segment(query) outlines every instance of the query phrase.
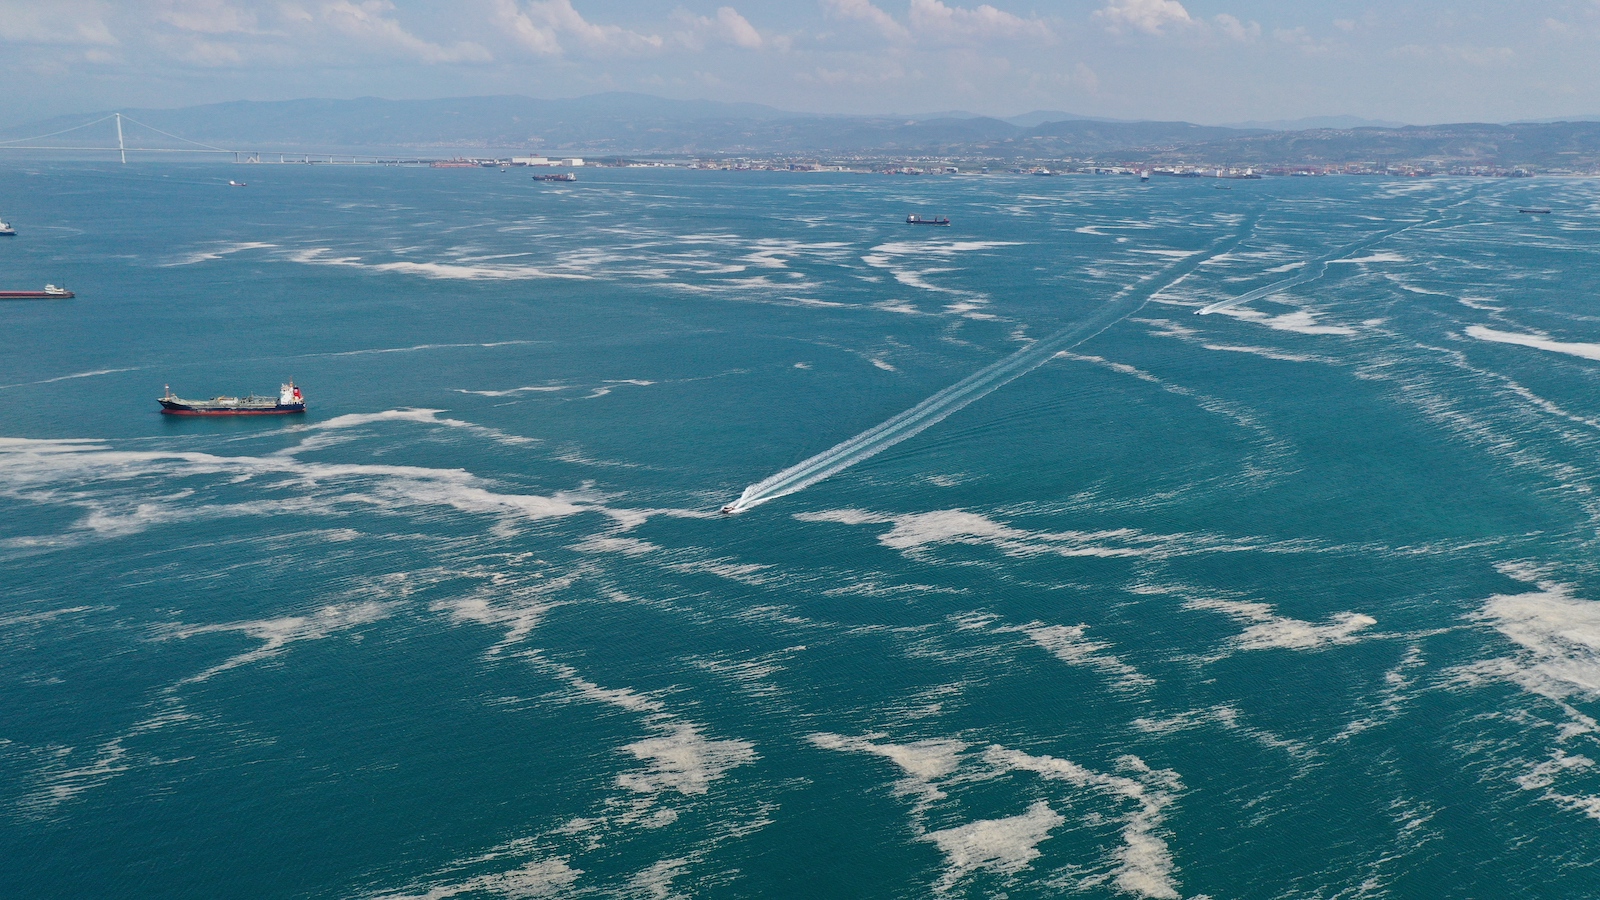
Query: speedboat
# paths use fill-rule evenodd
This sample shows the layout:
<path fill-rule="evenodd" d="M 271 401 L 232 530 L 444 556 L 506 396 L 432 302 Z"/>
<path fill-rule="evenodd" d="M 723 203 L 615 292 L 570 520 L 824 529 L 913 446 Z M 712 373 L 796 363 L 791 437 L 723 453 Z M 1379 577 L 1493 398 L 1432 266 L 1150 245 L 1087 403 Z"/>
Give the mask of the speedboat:
<path fill-rule="evenodd" d="M 734 504 L 729 504 L 722 507 L 720 511 L 721 514 L 728 515 L 734 514 L 737 510 Z"/>

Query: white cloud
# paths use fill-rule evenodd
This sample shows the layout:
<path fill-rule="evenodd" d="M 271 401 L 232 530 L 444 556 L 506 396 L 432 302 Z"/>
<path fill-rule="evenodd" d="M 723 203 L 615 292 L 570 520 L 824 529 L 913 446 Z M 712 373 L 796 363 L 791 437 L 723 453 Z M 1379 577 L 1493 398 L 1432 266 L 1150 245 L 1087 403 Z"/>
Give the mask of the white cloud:
<path fill-rule="evenodd" d="M 1412 58 L 1424 60 L 1445 60 L 1462 62 L 1476 66 L 1492 66 L 1509 62 L 1515 58 L 1516 52 L 1510 47 L 1490 47 L 1467 45 L 1429 45 L 1412 43 L 1395 48 L 1390 54 L 1397 58 Z"/>
<path fill-rule="evenodd" d="M 1259 39 L 1262 31 L 1261 26 L 1256 21 L 1243 22 L 1236 17 L 1228 14 L 1219 14 L 1213 18 L 1218 30 L 1227 37 L 1237 41 L 1246 42 L 1252 42 Z"/>
<path fill-rule="evenodd" d="M 1112 0 L 1105 7 L 1095 12 L 1093 17 L 1107 21 L 1109 30 L 1119 32 L 1126 28 L 1159 35 L 1165 27 L 1171 25 L 1188 26 L 1195 21 L 1178 0 Z"/>
<path fill-rule="evenodd" d="M 943 40 L 985 40 L 1028 37 L 1050 38 L 1051 33 L 1047 25 L 1040 19 L 1024 19 L 987 4 L 972 9 L 948 6 L 939 0 L 910 0 L 909 20 L 912 30 L 920 36 L 934 37 Z"/>
<path fill-rule="evenodd" d="M 948 5 L 942 0 L 910 0 L 905 25 L 869 0 L 821 0 L 824 12 L 835 19 L 868 23 L 887 39 L 898 42 L 923 41 L 939 43 L 969 43 L 1026 38 L 1049 39 L 1054 36 L 1047 24 L 1040 18 L 1023 18 L 986 3 L 972 8 Z"/>
<path fill-rule="evenodd" d="M 822 5 L 828 15 L 843 20 L 864 22 L 873 26 L 885 37 L 891 40 L 906 40 L 910 38 L 910 31 L 891 16 L 868 0 L 823 0 Z"/>
<path fill-rule="evenodd" d="M 761 49 L 767 42 L 763 35 L 742 15 L 732 7 L 724 6 L 717 9 L 715 17 L 697 16 L 681 10 L 674 16 L 689 29 L 679 36 L 679 40 L 690 49 L 700 50 L 707 42 L 718 42 L 746 49 Z"/>
<path fill-rule="evenodd" d="M 250 33 L 256 31 L 257 19 L 253 12 L 239 8 L 224 0 L 166 0 L 155 13 L 155 19 L 185 31 L 209 34 Z"/>
<path fill-rule="evenodd" d="M 600 54 L 649 52 L 662 49 L 666 41 L 659 35 L 640 33 L 614 25 L 599 24 L 589 21 L 575 8 L 570 0 L 534 0 L 522 8 L 513 0 L 497 0 L 497 20 L 508 27 L 511 36 L 525 47 L 542 55 L 559 55 L 569 48 L 561 40 L 565 38 L 587 51 Z"/>
<path fill-rule="evenodd" d="M 118 42 L 104 22 L 100 5 L 88 3 L 59 4 L 48 7 L 30 0 L 0 0 L 0 42 L 26 44 L 65 45 L 114 45 Z"/>
<path fill-rule="evenodd" d="M 540 55 L 551 56 L 559 55 L 562 51 L 559 40 L 553 28 L 541 27 L 521 11 L 514 0 L 495 0 L 495 21 L 506 30 L 506 34 L 519 45 Z"/>
<path fill-rule="evenodd" d="M 376 45 L 401 51 L 426 63 L 489 62 L 493 56 L 480 45 L 468 42 L 459 42 L 448 47 L 430 42 L 411 34 L 397 21 L 384 15 L 394 10 L 394 4 L 388 0 L 363 0 L 359 3 L 348 0 L 324 4 L 321 10 L 323 21 L 347 35 L 369 41 Z"/>

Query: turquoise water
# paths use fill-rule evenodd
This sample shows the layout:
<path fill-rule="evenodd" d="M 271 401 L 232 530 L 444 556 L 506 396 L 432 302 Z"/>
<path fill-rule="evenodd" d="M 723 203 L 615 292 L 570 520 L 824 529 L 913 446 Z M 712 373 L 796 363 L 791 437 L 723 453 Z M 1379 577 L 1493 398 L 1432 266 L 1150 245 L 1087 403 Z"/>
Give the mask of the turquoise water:
<path fill-rule="evenodd" d="M 1600 570 L 1600 380 L 1600 187 L 1578 180 L 1274 179 L 1216 191 L 1204 180 L 1000 177 L 935 179 L 601 169 L 559 186 L 493 170 L 12 163 L 0 173 L 0 208 L 22 233 L 0 245 L 0 288 L 66 284 L 78 299 L 0 307 L 0 890 L 26 897 L 1576 897 L 1600 894 Z M 842 454 L 838 471 L 729 517 L 715 512 L 750 486 L 865 432 L 1039 341 L 1066 333 L 1062 350 L 905 438 Z M 312 405 L 304 419 L 176 420 L 157 415 L 157 395 L 268 392 L 292 376 Z M 907 212 L 950 215 L 953 228 L 907 228 Z"/>

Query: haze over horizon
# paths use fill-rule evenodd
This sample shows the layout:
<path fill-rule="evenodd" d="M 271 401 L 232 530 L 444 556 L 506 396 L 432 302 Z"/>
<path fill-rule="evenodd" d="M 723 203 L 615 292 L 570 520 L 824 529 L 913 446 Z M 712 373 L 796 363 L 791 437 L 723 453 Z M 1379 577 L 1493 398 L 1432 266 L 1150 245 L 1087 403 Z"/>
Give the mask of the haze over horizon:
<path fill-rule="evenodd" d="M 607 91 L 632 91 L 674 98 L 759 103 L 794 112 L 921 115 L 945 109 L 1004 118 L 1042 109 L 1088 116 L 1224 124 L 1341 116 L 1418 124 L 1584 117 L 1600 113 L 1592 87 L 1600 78 L 1600 3 L 1545 0 L 1516 5 L 1428 0 L 1384 7 L 1368 3 L 1246 0 L 1083 0 L 977 3 L 936 0 L 832 0 L 786 4 L 760 0 L 596 3 L 583 0 L 467 0 L 451 4 L 400 0 L 137 0 L 117 5 L 90 0 L 0 1 L 0 44 L 15 88 L 0 99 L 0 120 L 15 122 L 122 107 L 175 107 L 225 101 L 376 96 L 401 100 L 508 93 L 557 99 Z"/>

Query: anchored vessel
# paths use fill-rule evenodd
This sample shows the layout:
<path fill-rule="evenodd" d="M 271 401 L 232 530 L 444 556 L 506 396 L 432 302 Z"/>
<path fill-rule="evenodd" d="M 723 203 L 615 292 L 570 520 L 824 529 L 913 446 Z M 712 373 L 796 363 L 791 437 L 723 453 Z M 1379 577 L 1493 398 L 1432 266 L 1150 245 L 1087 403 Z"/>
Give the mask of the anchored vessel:
<path fill-rule="evenodd" d="M 0 299 L 70 299 L 76 296 L 73 292 L 48 283 L 42 291 L 0 291 Z"/>
<path fill-rule="evenodd" d="M 555 182 L 576 182 L 578 179 L 575 173 L 566 173 L 544 174 L 532 176 L 532 180 L 538 181 Z"/>
<path fill-rule="evenodd" d="M 196 416 L 239 415 L 272 415 L 302 413 L 306 412 L 306 404 L 301 392 L 292 381 L 281 385 L 279 397 L 259 397 L 253 394 L 242 398 L 238 397 L 220 396 L 207 400 L 186 400 L 174 395 L 168 386 L 164 397 L 158 400 L 162 407 L 162 414 Z"/>
<path fill-rule="evenodd" d="M 1552 210 L 1548 208 L 1536 207 L 1524 207 L 1518 209 L 1518 214 L 1546 215 L 1551 214 Z"/>
<path fill-rule="evenodd" d="M 913 214 L 906 217 L 906 224 L 919 225 L 946 226 L 950 225 L 949 217 L 939 216 L 928 218 Z"/>

